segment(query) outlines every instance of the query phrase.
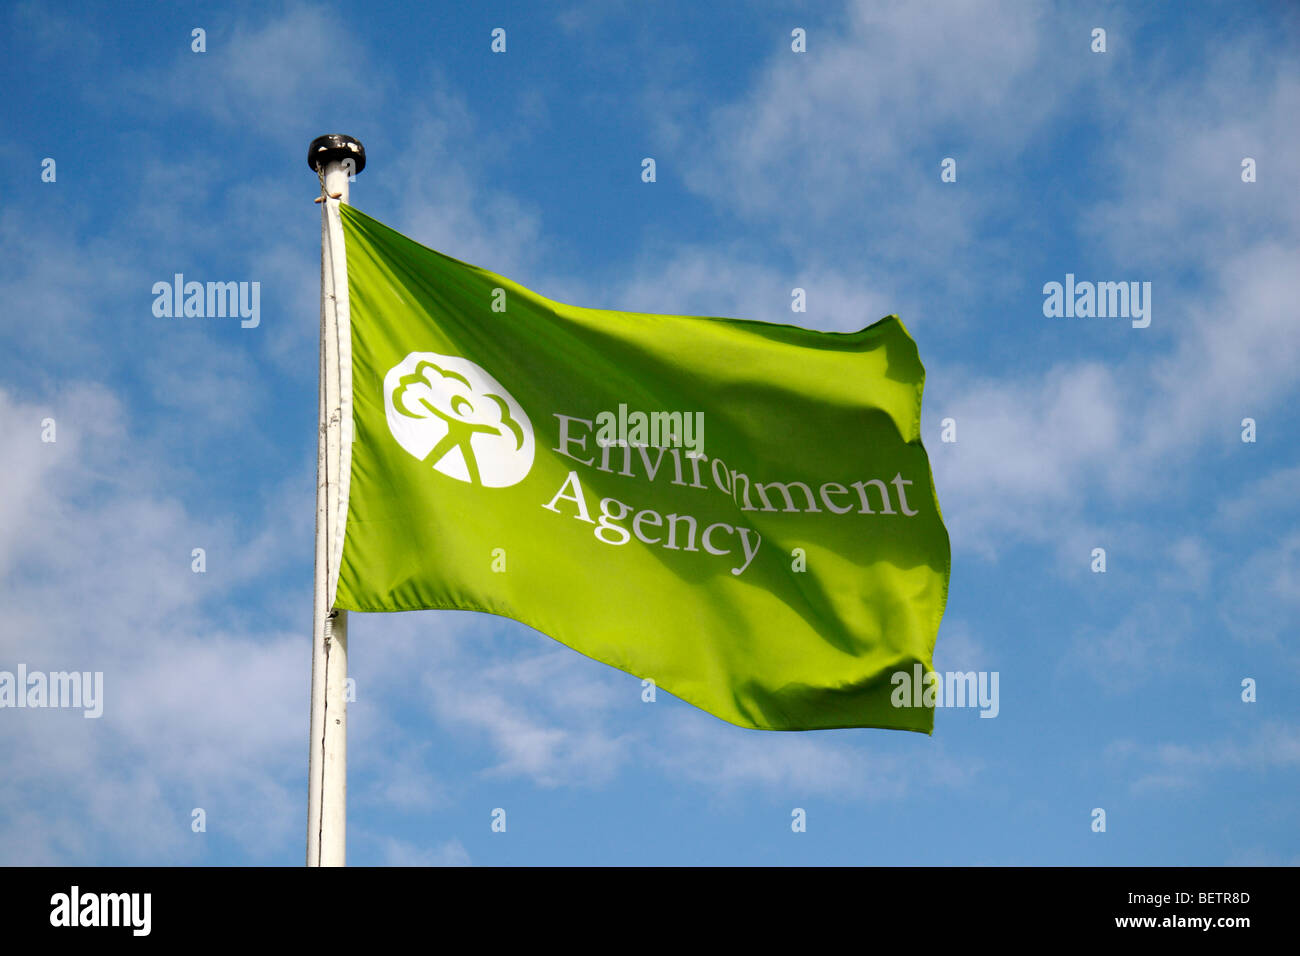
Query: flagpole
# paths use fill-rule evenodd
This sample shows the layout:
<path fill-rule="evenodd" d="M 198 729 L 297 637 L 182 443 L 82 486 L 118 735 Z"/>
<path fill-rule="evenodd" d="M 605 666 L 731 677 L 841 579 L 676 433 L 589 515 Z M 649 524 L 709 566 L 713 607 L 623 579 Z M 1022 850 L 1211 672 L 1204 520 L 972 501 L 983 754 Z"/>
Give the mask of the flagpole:
<path fill-rule="evenodd" d="M 339 540 L 343 417 L 343 372 L 341 368 L 339 296 L 346 300 L 346 261 L 336 204 L 349 201 L 349 177 L 365 167 L 365 153 L 360 141 L 345 135 L 323 135 L 309 145 L 308 165 L 318 173 L 322 189 L 322 262 L 316 507 L 307 853 L 307 866 L 343 866 L 346 858 L 346 747 L 347 611 L 332 608 Z"/>

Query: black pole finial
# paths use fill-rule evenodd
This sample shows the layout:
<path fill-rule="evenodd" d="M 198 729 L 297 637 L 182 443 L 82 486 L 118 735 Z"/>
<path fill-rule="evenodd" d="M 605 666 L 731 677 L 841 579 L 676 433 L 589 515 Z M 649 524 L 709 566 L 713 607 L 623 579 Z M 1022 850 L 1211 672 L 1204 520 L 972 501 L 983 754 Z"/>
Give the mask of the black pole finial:
<path fill-rule="evenodd" d="M 308 166 L 319 173 L 327 163 L 350 157 L 354 159 L 356 164 L 354 172 L 359 173 L 364 169 L 366 162 L 365 149 L 359 140 L 354 137 L 342 134 L 327 134 L 315 138 L 309 146 L 308 157 Z"/>

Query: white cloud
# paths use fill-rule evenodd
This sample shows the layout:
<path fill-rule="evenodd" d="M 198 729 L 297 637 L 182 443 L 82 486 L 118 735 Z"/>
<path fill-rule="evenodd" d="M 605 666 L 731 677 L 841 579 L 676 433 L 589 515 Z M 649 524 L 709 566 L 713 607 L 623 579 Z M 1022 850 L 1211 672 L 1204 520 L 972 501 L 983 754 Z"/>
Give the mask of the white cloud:
<path fill-rule="evenodd" d="M 411 842 L 385 836 L 380 842 L 383 865 L 397 867 L 462 866 L 470 866 L 471 862 L 468 852 L 458 839 L 453 839 L 432 848 L 425 848 Z"/>
<path fill-rule="evenodd" d="M 484 772 L 490 776 L 525 777 L 544 787 L 604 784 L 615 777 L 630 758 L 628 736 L 610 730 L 604 717 L 613 703 L 612 688 L 616 680 L 631 689 L 629 682 L 569 650 L 556 648 L 529 654 L 522 662 L 463 658 L 450 667 L 447 660 L 425 674 L 430 700 L 439 718 L 453 728 L 470 729 L 483 736 L 494 747 L 498 762 Z"/>
<path fill-rule="evenodd" d="M 1186 590 L 1201 594 L 1209 590 L 1213 569 L 1213 554 L 1202 538 L 1184 534 L 1171 542 L 1166 549 L 1167 559 L 1167 569 L 1160 574 L 1159 583 L 1162 588 L 1173 590 Z"/>
<path fill-rule="evenodd" d="M 385 73 L 369 60 L 367 48 L 349 35 L 345 19 L 329 7 L 291 2 L 280 15 L 236 20 L 229 29 L 221 19 L 207 26 L 207 53 L 192 53 L 188 34 L 180 34 L 170 66 L 137 79 L 136 91 L 146 103 L 164 103 L 176 110 L 198 110 L 245 136 L 256 135 L 278 140 L 302 140 L 302 166 L 306 169 L 306 144 L 312 138 L 312 117 L 348 124 L 366 120 L 383 97 Z"/>
<path fill-rule="evenodd" d="M 147 468 L 123 450 L 123 412 L 115 396 L 100 387 L 81 387 L 60 397 L 58 442 L 39 442 L 40 406 L 15 401 L 0 390 L 0 441 L 8 466 L 0 477 L 0 600 L 6 609 L 0 656 L 4 669 L 103 671 L 103 717 L 86 720 L 79 711 L 37 710 L 6 711 L 0 743 L 8 771 L 0 791 L 3 847 L 23 846 L 30 855 L 6 858 L 13 862 L 59 862 L 66 848 L 63 833 L 82 833 L 74 859 L 191 860 L 203 855 L 203 837 L 189 831 L 189 813 L 196 805 L 208 811 L 209 832 L 240 842 L 253 857 L 265 857 L 298 829 L 309 657 L 303 639 L 268 628 L 252 635 L 232 629 L 221 611 L 221 595 L 276 558 L 266 538 L 214 535 L 210 563 L 227 562 L 239 573 L 199 575 L 190 571 L 194 517 L 160 493 Z M 47 790 L 60 794 L 43 815 L 40 827 L 19 837 L 13 832 L 33 796 Z"/>
<path fill-rule="evenodd" d="M 943 622 L 942 639 L 938 641 L 935 650 L 934 668 L 938 671 L 990 671 L 999 669 L 998 662 L 991 659 L 989 650 L 973 635 L 969 626 L 965 621 L 947 616 Z"/>
<path fill-rule="evenodd" d="M 1300 504 L 1294 490 L 1300 487 L 1300 464 L 1288 467 L 1278 468 L 1249 483 L 1234 496 L 1221 499 L 1216 506 L 1215 523 L 1226 531 L 1241 530 L 1255 523 L 1264 522 L 1271 525 L 1278 519 L 1294 511 Z"/>
<path fill-rule="evenodd" d="M 528 276 L 539 258 L 541 227 L 537 214 L 524 202 L 492 186 L 482 171 L 497 159 L 495 151 L 486 145 L 497 136 L 472 115 L 462 97 L 441 87 L 421 101 L 403 127 L 408 132 L 400 152 L 392 156 L 381 187 L 388 205 L 396 211 L 393 227 L 430 248 L 529 284 Z M 359 177 L 358 198 L 374 186 Z M 376 204 L 357 199 L 360 208 L 371 210 Z"/>
<path fill-rule="evenodd" d="M 1224 582 L 1218 602 L 1219 617 L 1229 632 L 1239 639 L 1249 643 L 1264 643 L 1278 641 L 1294 634 L 1296 622 L 1300 619 L 1300 531 L 1290 531 L 1279 540 L 1263 546 L 1250 555 Z M 1297 660 L 1295 650 L 1290 650 L 1292 659 Z"/>
<path fill-rule="evenodd" d="M 894 301 L 884 289 L 865 288 L 848 281 L 842 274 L 826 268 L 801 268 L 784 275 L 745 257 L 744 253 L 713 248 L 676 245 L 670 256 L 649 259 L 631 280 L 620 284 L 614 293 L 599 288 L 581 293 L 581 304 L 598 307 L 667 314 L 724 316 L 812 327 L 832 331 L 857 331 L 893 312 Z M 792 289 L 804 288 L 806 313 L 792 313 Z"/>
<path fill-rule="evenodd" d="M 1167 743 L 1152 745 L 1131 745 L 1123 750 L 1111 750 L 1112 756 L 1119 760 L 1137 764 L 1141 770 L 1131 786 L 1135 793 L 1156 792 L 1171 789 L 1184 789 L 1203 784 L 1209 775 L 1230 771 L 1240 774 L 1255 774 L 1275 770 L 1291 770 L 1300 766 L 1300 728 L 1293 724 L 1272 721 L 1239 737 L 1193 744 Z"/>
<path fill-rule="evenodd" d="M 983 149 L 1016 150 L 1072 87 L 1071 67 L 1049 43 L 1040 13 L 1014 3 L 948 3 L 941 11 L 902 2 L 879 3 L 862 0 L 848 5 L 848 23 L 843 33 L 813 31 L 806 55 L 783 52 L 772 57 L 765 72 L 745 98 L 716 108 L 689 181 L 698 190 L 724 200 L 742 214 L 800 222 L 869 213 L 865 235 L 892 236 L 903 230 L 927 229 L 921 215 L 887 225 L 898 210 L 910 207 L 921 213 L 938 192 L 917 188 L 923 180 L 938 184 L 939 162 L 955 146 L 977 139 Z M 910 160 L 923 147 L 933 152 L 932 162 L 921 170 Z M 1054 67 L 1053 84 L 1034 83 L 1035 74 L 1050 63 Z M 1014 103 L 1016 120 L 1009 123 L 1005 111 Z"/>
<path fill-rule="evenodd" d="M 1140 599 L 1119 617 L 1118 622 L 1109 626 L 1092 624 L 1078 628 L 1059 667 L 1063 673 L 1074 674 L 1080 668 L 1109 691 L 1126 691 L 1159 680 L 1199 662 L 1187 656 L 1186 649 L 1196 631 L 1197 619 L 1188 605 L 1168 602 L 1155 595 Z"/>
<path fill-rule="evenodd" d="M 719 796 L 760 793 L 766 796 L 794 794 L 825 796 L 841 799 L 898 800 L 927 787 L 963 787 L 972 783 L 984 767 L 982 758 L 945 753 L 942 743 L 931 737 L 903 734 L 917 739 L 875 744 L 868 738 L 877 731 L 863 731 L 851 736 L 826 732 L 790 734 L 747 730 L 722 723 L 704 714 L 681 712 L 668 717 L 669 730 L 651 741 L 651 758 L 670 778 L 686 780 Z"/>

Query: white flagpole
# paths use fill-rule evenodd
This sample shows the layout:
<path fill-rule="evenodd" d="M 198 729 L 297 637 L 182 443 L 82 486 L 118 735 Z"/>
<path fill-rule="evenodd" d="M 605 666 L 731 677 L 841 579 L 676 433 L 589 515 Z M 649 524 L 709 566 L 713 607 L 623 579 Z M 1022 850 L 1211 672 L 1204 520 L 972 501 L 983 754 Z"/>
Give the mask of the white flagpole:
<path fill-rule="evenodd" d="M 331 135 L 315 138 L 309 147 L 308 164 L 318 172 L 322 187 L 322 271 L 321 300 L 319 414 L 315 543 L 315 572 L 310 733 L 307 866 L 344 866 L 346 853 L 346 744 L 347 612 L 332 607 L 336 582 L 342 517 L 340 510 L 344 439 L 351 434 L 350 422 L 344 423 L 345 385 L 350 379 L 350 369 L 343 370 L 340 355 L 340 297 L 344 297 L 343 319 L 346 323 L 346 261 L 337 206 L 349 199 L 349 177 L 365 167 L 365 152 L 360 142 L 349 136 Z"/>

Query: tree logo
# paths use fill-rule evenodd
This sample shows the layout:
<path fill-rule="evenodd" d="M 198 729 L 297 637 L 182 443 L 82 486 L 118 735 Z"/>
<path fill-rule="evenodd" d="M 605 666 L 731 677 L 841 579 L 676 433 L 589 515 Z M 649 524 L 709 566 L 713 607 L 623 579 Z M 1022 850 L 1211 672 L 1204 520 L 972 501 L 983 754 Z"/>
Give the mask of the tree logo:
<path fill-rule="evenodd" d="M 384 389 L 387 423 L 394 438 L 405 451 L 448 477 L 484 487 L 508 487 L 524 480 L 534 459 L 534 436 L 529 418 L 513 397 L 484 369 L 466 359 L 429 352 L 413 352 L 385 374 Z"/>

